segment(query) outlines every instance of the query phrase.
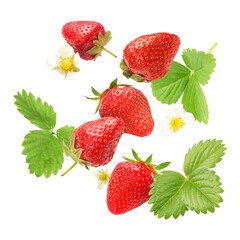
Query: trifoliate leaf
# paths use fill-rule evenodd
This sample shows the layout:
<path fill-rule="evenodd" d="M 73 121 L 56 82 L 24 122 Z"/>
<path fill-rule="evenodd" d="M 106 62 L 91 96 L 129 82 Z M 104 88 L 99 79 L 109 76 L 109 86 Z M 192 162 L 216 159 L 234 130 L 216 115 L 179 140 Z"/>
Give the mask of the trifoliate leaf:
<path fill-rule="evenodd" d="M 55 127 L 56 123 L 56 114 L 53 109 L 51 105 L 50 107 L 45 101 L 44 104 L 40 98 L 35 98 L 32 93 L 27 94 L 25 90 L 24 91 L 23 89 L 22 94 L 18 92 L 14 97 L 16 99 L 15 104 L 18 108 L 18 111 L 27 119 L 33 124 L 42 129 L 47 130 L 51 130 Z"/>
<path fill-rule="evenodd" d="M 203 85 L 207 84 L 211 74 L 212 74 L 216 65 L 216 60 L 213 56 L 212 54 L 208 54 L 204 52 L 200 51 L 196 51 L 195 49 L 185 49 L 187 50 L 183 50 L 183 52 L 182 57 L 187 67 L 191 69 L 194 76 L 197 81 Z"/>
<path fill-rule="evenodd" d="M 208 123 L 208 116 L 209 114 L 207 102 L 204 94 L 200 85 L 198 81 L 196 80 L 194 75 L 192 75 L 189 80 L 184 92 L 182 99 L 183 108 L 188 112 L 192 113 L 194 115 L 195 119 L 206 124 Z"/>
<path fill-rule="evenodd" d="M 161 174 L 156 177 L 156 181 L 152 184 L 152 188 L 149 194 L 151 195 L 150 199 L 148 203 L 152 204 L 151 211 L 160 218 L 163 217 L 166 219 L 170 218 L 172 215 L 176 219 L 181 215 L 183 216 L 187 210 L 187 207 L 182 198 L 182 189 L 185 184 L 185 177 L 180 174 L 176 172 L 172 171 L 162 171 Z"/>
<path fill-rule="evenodd" d="M 198 169 L 203 168 L 213 168 L 216 164 L 222 160 L 222 156 L 226 153 L 224 151 L 226 150 L 225 146 L 220 139 L 218 141 L 214 139 L 215 140 L 200 141 L 199 143 L 194 145 L 188 152 L 185 156 L 184 165 L 184 172 L 187 176 Z"/>
<path fill-rule="evenodd" d="M 215 211 L 215 207 L 219 207 L 219 203 L 223 201 L 219 193 L 223 192 L 222 188 L 220 187 L 221 183 L 219 180 L 220 179 L 215 173 L 215 172 L 208 169 L 198 169 L 190 174 L 182 189 L 183 199 L 186 205 L 192 210 L 199 214 L 201 212 L 206 214 L 208 211 L 213 212 Z"/>
<path fill-rule="evenodd" d="M 48 131 L 44 130 L 34 130 L 25 136 L 25 139 L 21 145 L 25 148 L 22 152 L 23 155 L 26 155 L 26 161 L 29 165 L 30 173 L 34 173 L 38 178 L 44 174 L 46 178 L 50 177 L 53 172 L 55 176 L 62 167 L 63 159 L 63 150 L 62 143 Z"/>
<path fill-rule="evenodd" d="M 64 141 L 64 142 L 67 146 L 68 148 L 70 143 L 70 138 L 72 134 L 75 129 L 74 127 L 70 126 L 65 126 L 63 127 L 58 129 L 56 133 L 57 138 L 62 142 Z M 69 156 L 69 153 L 66 151 L 64 151 L 67 156 Z"/>
<path fill-rule="evenodd" d="M 156 97 L 158 101 L 169 104 L 176 103 L 182 94 L 188 82 L 190 74 L 190 70 L 181 64 L 177 63 L 178 62 L 173 62 L 167 74 L 162 78 L 158 80 L 151 83 L 152 90 L 154 97 Z"/>

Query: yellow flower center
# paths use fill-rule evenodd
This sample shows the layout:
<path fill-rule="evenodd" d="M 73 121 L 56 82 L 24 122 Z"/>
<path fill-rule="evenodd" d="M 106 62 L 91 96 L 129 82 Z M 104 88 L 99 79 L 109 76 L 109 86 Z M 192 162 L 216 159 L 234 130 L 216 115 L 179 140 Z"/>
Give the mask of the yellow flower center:
<path fill-rule="evenodd" d="M 64 58 L 60 60 L 60 67 L 63 73 L 69 72 L 73 71 L 74 66 L 75 66 L 73 62 L 73 61 L 72 57 L 71 59 L 67 58 Z"/>
<path fill-rule="evenodd" d="M 108 170 L 104 171 L 103 173 L 103 171 L 99 171 L 99 176 L 98 181 L 103 181 L 101 182 L 107 183 L 110 177 L 109 178 Z"/>
<path fill-rule="evenodd" d="M 179 131 L 181 127 L 182 129 L 184 124 L 185 124 L 184 120 L 180 117 L 173 117 L 171 120 L 170 124 L 169 122 L 170 128 L 171 129 L 175 132 L 175 131 Z"/>

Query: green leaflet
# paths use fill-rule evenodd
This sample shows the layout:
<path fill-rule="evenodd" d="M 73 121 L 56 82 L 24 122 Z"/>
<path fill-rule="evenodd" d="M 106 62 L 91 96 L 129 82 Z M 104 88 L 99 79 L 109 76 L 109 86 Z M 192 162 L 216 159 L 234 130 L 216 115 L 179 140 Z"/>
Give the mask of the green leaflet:
<path fill-rule="evenodd" d="M 25 139 L 21 145 L 25 148 L 22 152 L 23 155 L 26 155 L 26 161 L 29 165 L 30 173 L 34 173 L 38 177 L 44 175 L 47 179 L 52 174 L 56 175 L 62 167 L 63 159 L 63 152 L 62 143 L 48 131 L 44 130 L 35 130 L 28 133 L 25 137 Z"/>
<path fill-rule="evenodd" d="M 215 44 L 207 54 L 201 51 L 197 51 L 194 49 L 189 49 L 183 50 L 182 58 L 185 63 L 187 67 L 186 67 L 179 63 L 173 62 L 167 74 L 162 78 L 158 80 L 151 83 L 152 91 L 155 98 L 163 103 L 171 104 L 176 103 L 183 93 L 182 103 L 185 110 L 193 114 L 196 120 L 200 122 L 208 123 L 208 115 L 209 115 L 207 102 L 201 87 L 200 85 L 206 85 L 210 78 L 210 76 L 213 72 L 216 65 L 216 60 L 211 53 L 217 44 Z"/>
<path fill-rule="evenodd" d="M 45 101 L 44 104 L 40 98 L 35 98 L 32 93 L 27 94 L 25 90 L 22 90 L 22 94 L 18 93 L 13 97 L 16 99 L 15 104 L 18 108 L 18 111 L 27 119 L 33 124 L 42 129 L 47 130 L 51 130 L 55 127 L 56 123 L 56 114 L 53 109 L 52 106 L 48 105 Z"/>
<path fill-rule="evenodd" d="M 223 201 L 219 193 L 223 192 L 222 188 L 220 187 L 221 183 L 219 180 L 220 179 L 215 173 L 215 172 L 208 169 L 199 169 L 194 172 L 190 174 L 182 190 L 183 194 L 183 200 L 189 208 L 199 214 L 201 212 L 207 215 L 207 211 L 213 212 L 215 211 L 215 207 L 219 207 L 219 203 Z"/>
<path fill-rule="evenodd" d="M 202 168 L 213 168 L 216 164 L 222 160 L 222 157 L 225 153 L 226 148 L 224 144 L 223 145 L 221 140 L 217 140 L 213 139 L 215 140 L 200 141 L 197 145 L 196 143 L 191 149 L 190 148 L 187 154 L 185 155 L 184 166 L 183 165 L 184 172 L 187 176 L 196 170 Z"/>
<path fill-rule="evenodd" d="M 152 90 L 153 94 L 153 96 L 157 98 L 158 101 L 169 104 L 176 103 L 181 96 L 188 82 L 190 74 L 190 70 L 188 69 L 184 66 L 176 62 L 173 62 L 167 75 L 160 79 L 151 83 Z"/>
<path fill-rule="evenodd" d="M 194 49 L 192 49 L 192 50 L 188 48 L 189 49 L 183 50 L 183 52 L 182 57 L 187 67 L 193 71 L 195 77 L 199 83 L 203 85 L 207 84 L 211 74 L 212 74 L 216 65 L 216 58 L 215 60 L 212 54 L 207 54 L 201 51 L 198 51 L 198 52 Z"/>
<path fill-rule="evenodd" d="M 160 218 L 163 217 L 166 219 L 170 218 L 172 215 L 176 219 L 181 215 L 183 216 L 187 210 L 187 207 L 182 198 L 182 189 L 185 183 L 185 177 L 178 173 L 173 171 L 162 171 L 160 175 L 156 177 L 156 181 L 152 184 L 153 188 L 151 190 L 149 194 L 152 195 L 148 203 L 153 204 L 151 208 L 151 212 L 152 212 Z"/>
<path fill-rule="evenodd" d="M 208 123 L 208 119 L 209 115 L 208 106 L 205 96 L 200 85 L 196 80 L 195 76 L 193 75 L 192 75 L 189 80 L 184 92 L 182 99 L 183 108 L 188 112 L 192 113 L 194 115 L 195 119 L 206 124 Z"/>
<path fill-rule="evenodd" d="M 214 171 L 207 169 L 214 167 L 217 162 L 221 161 L 221 157 L 223 156 L 226 149 L 222 141 L 219 141 L 215 140 L 208 140 L 204 142 L 202 141 L 192 147 L 185 156 L 184 167 L 185 177 L 179 173 L 172 171 L 163 171 L 156 177 L 156 181 L 152 184 L 152 188 L 150 192 L 151 196 L 148 203 L 152 204 L 151 211 L 160 218 L 163 217 L 167 219 L 172 216 L 176 219 L 181 215 L 183 216 L 188 209 L 192 210 L 199 214 L 201 212 L 206 214 L 207 211 L 214 212 L 216 207 L 219 207 L 219 203 L 223 201 L 219 194 L 223 192 L 221 185 L 220 178 L 216 175 Z"/>

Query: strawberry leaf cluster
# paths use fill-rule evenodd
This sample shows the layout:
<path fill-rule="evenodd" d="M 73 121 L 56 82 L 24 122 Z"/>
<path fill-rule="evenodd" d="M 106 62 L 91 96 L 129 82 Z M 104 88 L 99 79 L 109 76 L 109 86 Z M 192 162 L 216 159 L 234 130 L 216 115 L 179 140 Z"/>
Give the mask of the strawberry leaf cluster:
<path fill-rule="evenodd" d="M 148 204 L 152 204 L 151 211 L 160 218 L 163 217 L 167 219 L 172 216 L 176 219 L 181 215 L 183 216 L 188 209 L 192 210 L 199 214 L 201 212 L 205 214 L 209 211 L 214 212 L 216 207 L 219 207 L 219 203 L 223 201 L 219 194 L 223 192 L 221 185 L 220 179 L 213 170 L 209 170 L 221 161 L 226 149 L 221 140 L 212 140 L 202 141 L 192 147 L 185 156 L 183 169 L 186 176 L 174 171 L 163 171 L 157 176 L 150 192 L 151 197 Z"/>
<path fill-rule="evenodd" d="M 151 83 L 152 91 L 155 98 L 163 103 L 171 104 L 175 104 L 179 99 L 182 95 L 182 100 L 183 108 L 188 112 L 192 113 L 197 121 L 201 122 L 208 123 L 209 114 L 208 105 L 203 91 L 201 85 L 206 85 L 210 78 L 210 76 L 213 72 L 216 65 L 216 60 L 210 52 L 215 48 L 213 48 L 207 53 L 201 51 L 197 51 L 194 49 L 189 49 L 183 50 L 182 58 L 186 66 L 179 63 L 173 61 L 173 62 L 168 72 L 165 76 L 158 80 Z M 214 47 L 217 45 L 215 43 Z"/>
<path fill-rule="evenodd" d="M 71 126 L 65 126 L 58 129 L 55 134 L 53 131 L 56 125 L 56 114 L 53 109 L 53 107 L 44 102 L 39 98 L 36 99 L 32 93 L 27 94 L 26 90 L 22 90 L 22 93 L 18 92 L 14 97 L 16 99 L 15 104 L 18 108 L 19 112 L 34 125 L 41 129 L 31 131 L 25 136 L 22 145 L 24 148 L 22 152 L 23 155 L 26 155 L 26 161 L 29 165 L 29 169 L 30 173 L 34 174 L 38 177 L 43 175 L 47 178 L 52 175 L 56 175 L 61 168 L 64 160 L 64 151 L 67 156 L 68 154 L 63 148 L 63 142 L 69 146 L 70 141 L 70 137 L 73 132 L 75 128 Z"/>

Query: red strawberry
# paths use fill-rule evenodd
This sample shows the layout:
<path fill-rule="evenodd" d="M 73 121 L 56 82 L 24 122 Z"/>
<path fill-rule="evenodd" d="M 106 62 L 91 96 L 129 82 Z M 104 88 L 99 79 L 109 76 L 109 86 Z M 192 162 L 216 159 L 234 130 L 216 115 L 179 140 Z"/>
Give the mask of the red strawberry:
<path fill-rule="evenodd" d="M 173 34 L 167 33 L 154 33 L 156 34 L 144 35 L 139 37 L 134 40 L 128 44 L 125 48 L 123 52 L 123 59 L 120 66 L 124 72 L 123 73 L 127 78 L 131 77 L 133 79 L 137 81 L 152 81 L 157 80 L 161 78 L 168 72 L 171 65 L 179 48 L 180 44 L 180 40 L 178 36 Z"/>
<path fill-rule="evenodd" d="M 96 120 L 87 122 L 83 124 L 74 131 L 71 137 L 70 147 L 68 149 L 65 145 L 65 150 L 69 153 L 76 162 L 72 165 L 75 166 L 78 162 L 86 167 L 91 166 L 97 167 L 105 165 L 109 163 L 113 157 L 118 143 L 123 133 L 124 127 L 124 123 L 122 119 L 111 117 L 107 117 Z"/>
<path fill-rule="evenodd" d="M 140 206 L 144 203 L 148 201 L 150 197 L 149 192 L 151 189 L 151 185 L 154 181 L 153 175 L 157 175 L 156 170 L 160 170 L 168 166 L 170 162 L 163 163 L 157 166 L 151 164 L 152 155 L 148 157 L 146 161 L 141 160 L 135 152 L 136 151 L 132 150 L 134 156 L 137 161 L 128 159 L 126 159 L 131 161 L 120 162 L 114 169 L 110 177 L 107 193 L 107 206 L 110 212 L 114 214 L 122 214 L 132 210 Z"/>
<path fill-rule="evenodd" d="M 94 94 L 98 96 L 97 98 L 89 98 L 94 100 L 100 99 L 99 108 L 99 113 L 101 117 L 111 116 L 116 117 L 123 119 L 125 124 L 124 131 L 126 133 L 131 134 L 142 137 L 149 135 L 153 131 L 154 125 L 154 121 L 152 117 L 151 110 L 147 99 L 142 92 L 135 88 L 128 85 L 117 85 L 117 78 L 110 85 L 110 87 L 101 94 L 97 92 L 93 87 L 92 89 Z"/>
<path fill-rule="evenodd" d="M 96 58 L 101 55 L 101 51 L 104 50 L 108 51 L 111 54 L 116 57 L 115 55 L 104 48 L 104 47 L 111 39 L 111 32 L 105 32 L 104 27 L 100 23 L 93 21 L 72 21 L 74 22 L 69 22 L 64 25 L 62 29 L 62 34 L 64 38 L 73 49 L 74 49 L 75 53 L 79 53 L 80 57 L 85 60 L 91 60 Z"/>

